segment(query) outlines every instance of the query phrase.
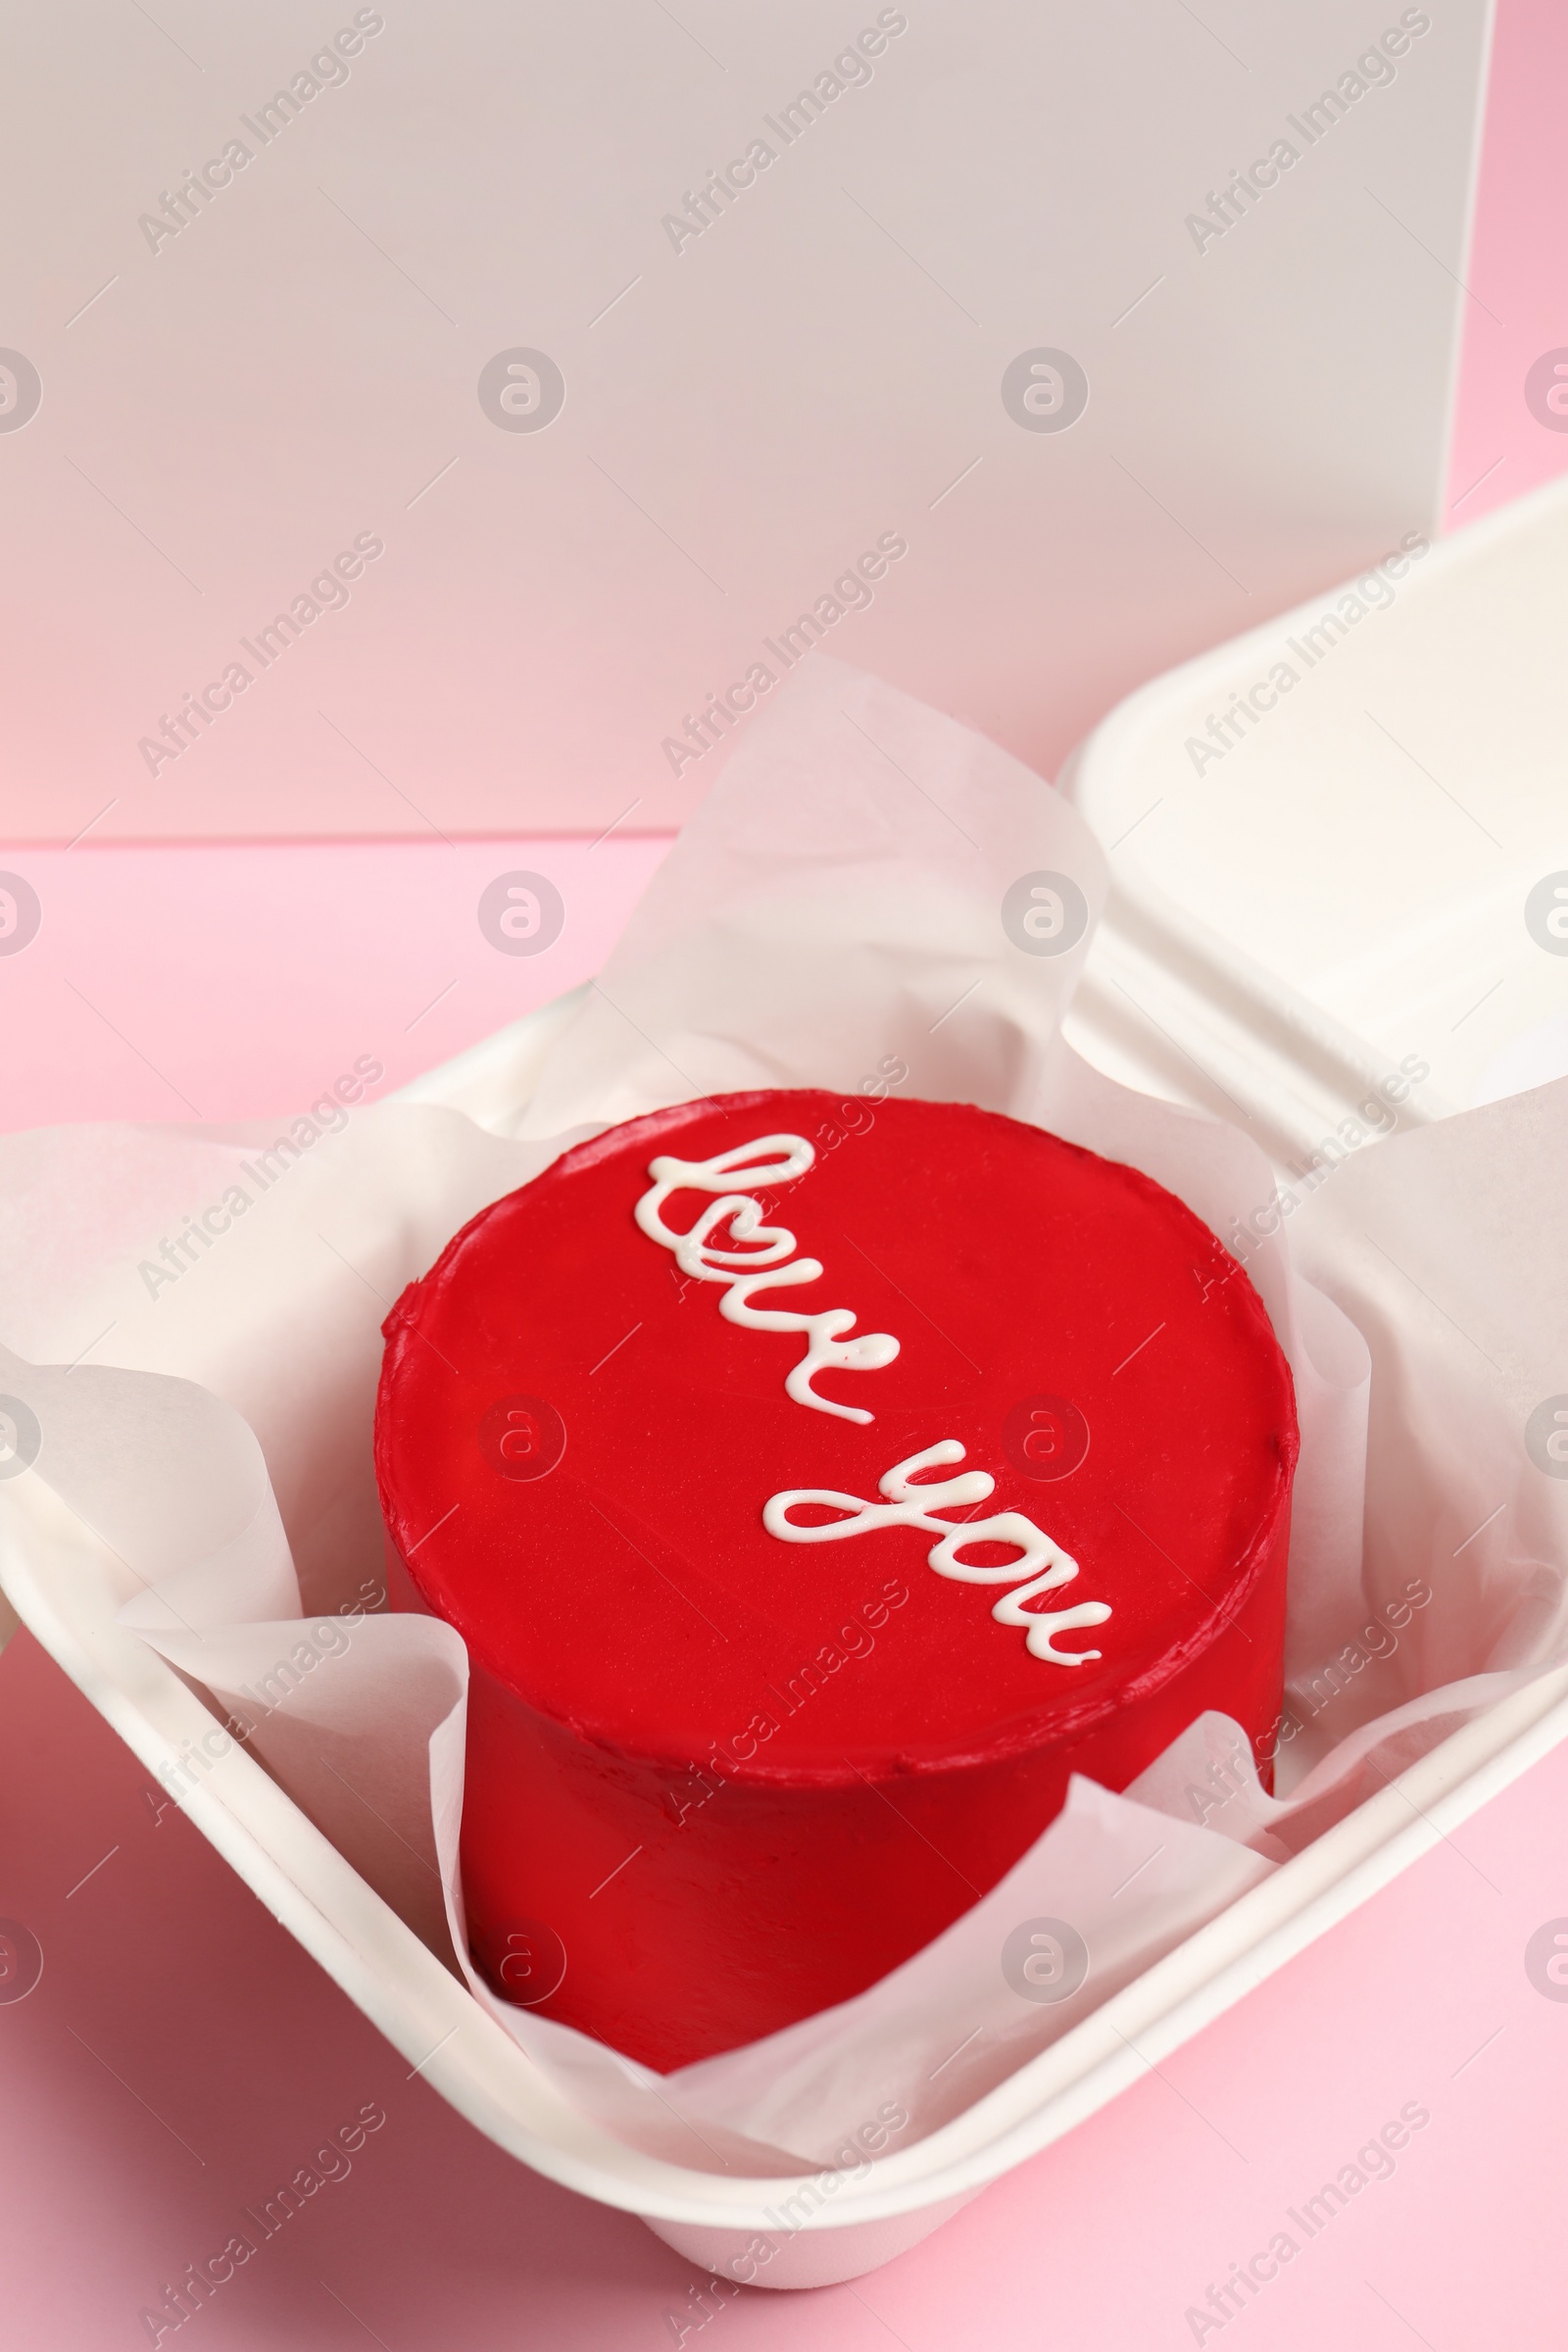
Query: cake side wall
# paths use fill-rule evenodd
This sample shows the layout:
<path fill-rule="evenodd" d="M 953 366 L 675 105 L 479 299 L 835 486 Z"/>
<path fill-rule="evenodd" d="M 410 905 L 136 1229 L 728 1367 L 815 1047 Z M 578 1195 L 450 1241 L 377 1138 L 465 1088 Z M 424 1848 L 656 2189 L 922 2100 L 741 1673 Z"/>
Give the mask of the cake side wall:
<path fill-rule="evenodd" d="M 1001 1880 L 1060 1810 L 1072 1772 L 1122 1788 L 1199 1715 L 1212 1708 L 1235 1716 L 1260 1758 L 1279 1718 L 1289 1512 L 1284 1513 L 1245 1608 L 1189 1668 L 1129 1718 L 1122 1712 L 1084 1739 L 1044 1741 L 1023 1757 L 828 1787 L 757 1784 L 723 1774 L 714 1750 L 680 1776 L 611 1751 L 537 1714 L 479 1666 L 472 1671 L 462 1844 L 465 1897 L 475 1959 L 505 1996 L 496 1960 L 519 1935 L 563 1955 L 565 1974 L 539 2009 L 663 2072 L 756 2039 L 860 1992 L 923 1947 Z"/>

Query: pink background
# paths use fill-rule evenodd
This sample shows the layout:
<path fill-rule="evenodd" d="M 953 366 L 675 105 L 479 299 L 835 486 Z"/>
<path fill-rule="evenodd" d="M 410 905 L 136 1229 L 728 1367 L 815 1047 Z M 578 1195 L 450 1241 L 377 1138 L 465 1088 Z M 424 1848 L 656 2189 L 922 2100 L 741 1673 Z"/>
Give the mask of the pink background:
<path fill-rule="evenodd" d="M 256 2347 L 649 2346 L 675 2343 L 701 2276 L 630 2220 L 555 2189 L 489 2146 L 416 2079 L 172 1809 L 155 1818 L 139 1766 L 24 1635 L 0 1657 L 0 1915 L 25 1923 L 45 1952 L 37 1989 L 0 2011 L 7 2128 L 0 2153 L 8 2258 L 0 2281 L 0 2331 L 18 2346 L 146 2343 L 140 2313 L 367 2101 L 389 2119 L 353 2161 L 190 2325 L 211 2352 Z M 1568 2279 L 1561 2218 L 1568 2169 L 1556 2103 L 1568 2087 L 1568 2007 L 1540 1997 L 1522 1967 L 1526 1939 L 1568 1907 L 1568 1750 L 1559 1752 L 1114 2106 L 995 2188 L 924 2246 L 865 2281 L 796 2297 L 742 2294 L 707 2321 L 720 2343 L 844 2348 L 1193 2343 L 1187 2313 L 1409 2101 L 1430 2112 L 1389 2180 L 1372 2182 L 1229 2327 L 1257 2347 L 1560 2345 Z M 223 1119 L 299 1106 L 362 1053 L 381 1058 L 394 1085 L 594 970 L 662 846 L 617 834 L 600 844 L 485 842 L 13 852 L 50 910 L 28 955 L 2 967 L 9 1126 L 74 1118 Z M 1563 467 L 1568 444 L 1528 415 L 1520 387 L 1530 361 L 1568 339 L 1568 239 L 1560 128 L 1568 103 L 1568 21 L 1550 0 L 1504 0 L 1499 16 L 1450 491 L 1461 523 Z M 497 871 L 539 865 L 559 881 L 569 909 L 562 939 L 534 960 L 495 955 L 472 920 L 477 892 Z"/>

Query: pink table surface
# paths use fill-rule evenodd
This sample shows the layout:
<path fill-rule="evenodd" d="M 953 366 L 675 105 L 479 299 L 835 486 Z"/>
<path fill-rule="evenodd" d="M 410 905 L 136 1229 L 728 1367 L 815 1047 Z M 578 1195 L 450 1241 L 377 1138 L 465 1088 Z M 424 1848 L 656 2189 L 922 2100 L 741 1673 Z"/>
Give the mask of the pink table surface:
<path fill-rule="evenodd" d="M 1247 2343 L 1280 2352 L 1322 2346 L 1560 2347 L 1568 2302 L 1568 2151 L 1556 2121 L 1568 2082 L 1568 2002 L 1542 1997 L 1524 1971 L 1526 1940 L 1568 1909 L 1568 1750 L 1551 1756 L 1379 1896 L 1068 2139 L 1014 2173 L 929 2242 L 865 2281 L 795 2297 L 746 2293 L 700 2318 L 700 2275 L 641 2228 L 527 2174 L 457 2118 L 344 1999 L 172 1808 L 159 1810 L 134 1760 L 25 1634 L 0 1656 L 0 1918 L 22 1922 L 43 1950 L 43 1976 L 24 2000 L 1 2000 L 0 2342 L 106 2349 L 154 2340 L 141 2315 L 361 2107 L 374 2103 L 386 2124 L 176 2336 L 223 2352 L 280 2345 L 444 2352 L 450 2347 L 690 2345 L 938 2348 Z M 0 966 L 7 1127 L 70 1118 L 226 1119 L 299 1107 L 359 1054 L 374 1055 L 392 1086 L 591 973 L 663 848 L 618 835 L 608 842 L 16 851 L 47 912 L 28 953 Z M 1568 78 L 1568 18 L 1544 0 L 1506 0 L 1499 17 L 1450 490 L 1460 522 L 1563 467 L 1568 444 L 1525 409 L 1522 377 L 1540 352 L 1568 343 L 1568 222 L 1555 181 Z M 500 870 L 545 869 L 567 902 L 562 938 L 536 959 L 496 955 L 474 921 L 478 891 Z M 1407 2105 L 1429 2116 L 1397 2159 L 1311 2237 L 1290 2218 Z M 1221 2327 L 1189 2316 L 1282 2229 L 1301 2251 Z"/>

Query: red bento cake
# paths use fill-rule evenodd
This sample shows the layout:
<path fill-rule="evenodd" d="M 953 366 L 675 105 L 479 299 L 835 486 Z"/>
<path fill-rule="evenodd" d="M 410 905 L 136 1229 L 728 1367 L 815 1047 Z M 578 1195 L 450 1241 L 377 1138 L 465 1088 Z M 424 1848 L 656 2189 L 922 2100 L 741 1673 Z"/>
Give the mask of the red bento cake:
<path fill-rule="evenodd" d="M 740 2044 L 857 1993 L 917 1950 L 1004 1876 L 1061 1807 L 1073 1770 L 1118 1790 L 1205 1708 L 1232 1714 L 1262 1750 L 1280 1710 L 1290 1489 L 1298 1444 L 1291 1376 L 1254 1288 L 1203 1223 L 1154 1181 L 1033 1127 L 963 1104 L 894 1099 L 872 1104 L 793 1089 L 710 1098 L 611 1128 L 471 1220 L 391 1312 L 375 1421 L 377 1477 L 400 1597 L 458 1628 L 472 1663 L 461 1863 L 471 1946 L 494 1987 L 664 2071 Z"/>

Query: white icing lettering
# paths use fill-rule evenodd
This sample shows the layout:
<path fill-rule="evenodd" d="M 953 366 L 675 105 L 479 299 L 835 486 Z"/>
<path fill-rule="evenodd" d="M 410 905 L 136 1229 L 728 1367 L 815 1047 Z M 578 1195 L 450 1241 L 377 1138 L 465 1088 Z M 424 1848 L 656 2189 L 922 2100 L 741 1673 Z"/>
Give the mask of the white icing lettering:
<path fill-rule="evenodd" d="M 980 1584 L 1007 1583 L 1015 1588 L 993 1604 L 997 1621 L 1026 1629 L 1026 1646 L 1031 1655 L 1066 1666 L 1101 1658 L 1101 1650 L 1064 1651 L 1054 1646 L 1056 1632 L 1102 1624 L 1113 1614 L 1108 1604 L 1090 1600 L 1059 1611 L 1033 1611 L 1025 1605 L 1036 1596 L 1069 1584 L 1079 1573 L 1078 1563 L 1021 1512 L 1006 1510 L 955 1524 L 932 1514 L 984 1500 L 994 1493 L 996 1480 L 981 1470 L 914 1485 L 916 1472 L 962 1460 L 965 1449 L 959 1442 L 948 1439 L 896 1464 L 879 1482 L 882 1503 L 828 1490 L 786 1490 L 769 1497 L 761 1514 L 767 1533 L 783 1541 L 806 1544 L 836 1541 L 885 1528 L 906 1526 L 937 1534 L 942 1539 L 927 1554 L 929 1566 L 944 1577 Z M 977 1565 L 959 1556 L 966 1548 L 985 1542 L 1014 1545 L 1021 1556 L 1000 1565 Z M 790 1514 L 805 1505 L 830 1508 L 847 1515 L 817 1524 L 799 1524 Z"/>
<path fill-rule="evenodd" d="M 687 1277 L 726 1286 L 719 1311 L 732 1323 L 750 1328 L 808 1335 L 807 1350 L 785 1379 L 786 1392 L 796 1403 L 863 1424 L 875 1418 L 869 1411 L 832 1401 L 816 1394 L 811 1383 L 820 1370 L 868 1370 L 884 1367 L 899 1354 L 900 1341 L 884 1332 L 845 1339 L 858 1317 L 842 1307 L 806 1315 L 779 1308 L 755 1308 L 750 1301 L 761 1294 L 817 1281 L 824 1270 L 811 1256 L 792 1259 L 797 1237 L 785 1227 L 765 1225 L 755 1194 L 796 1179 L 813 1165 L 813 1145 L 796 1134 L 774 1134 L 693 1162 L 662 1154 L 648 1165 L 652 1185 L 636 1203 L 634 1215 L 643 1233 L 671 1252 Z M 661 1212 L 669 1197 L 683 1189 L 717 1196 L 685 1234 L 667 1227 Z M 717 1233 L 744 1247 L 727 1250 L 710 1240 Z"/>

